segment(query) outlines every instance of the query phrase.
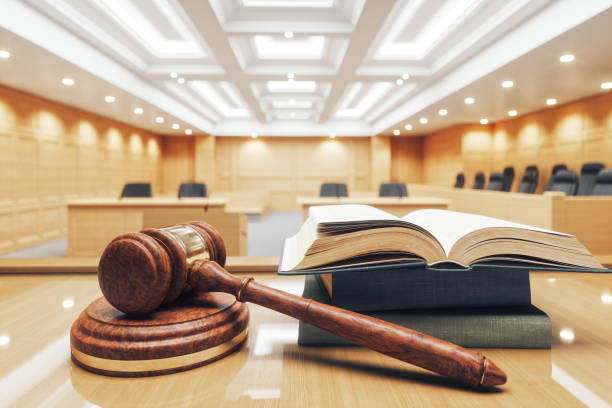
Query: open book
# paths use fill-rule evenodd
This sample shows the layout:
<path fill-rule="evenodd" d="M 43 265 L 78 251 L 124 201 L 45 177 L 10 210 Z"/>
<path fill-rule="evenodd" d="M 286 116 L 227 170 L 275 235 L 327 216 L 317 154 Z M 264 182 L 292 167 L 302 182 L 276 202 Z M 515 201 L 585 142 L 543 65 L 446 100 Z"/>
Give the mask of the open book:
<path fill-rule="evenodd" d="M 308 270 L 332 271 L 336 269 L 366 265 L 415 261 L 423 261 L 431 265 L 443 262 L 451 262 L 465 267 L 478 263 L 521 263 L 527 266 L 537 267 L 603 269 L 604 268 L 574 236 L 484 216 L 435 209 L 414 211 L 400 218 L 368 205 L 310 206 L 308 218 L 296 235 L 285 240 L 280 272 Z"/>

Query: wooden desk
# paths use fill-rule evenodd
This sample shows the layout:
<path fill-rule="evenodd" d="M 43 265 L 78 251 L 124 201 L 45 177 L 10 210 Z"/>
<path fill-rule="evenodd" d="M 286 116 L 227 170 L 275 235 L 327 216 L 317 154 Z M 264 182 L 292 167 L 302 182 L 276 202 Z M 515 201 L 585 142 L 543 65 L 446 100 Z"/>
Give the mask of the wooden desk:
<path fill-rule="evenodd" d="M 247 216 L 237 212 L 227 212 L 225 208 L 228 198 L 147 198 L 111 199 L 90 199 L 68 202 L 68 257 L 95 257 L 100 255 L 108 242 L 121 233 L 138 231 L 147 228 L 157 228 L 192 220 L 206 221 L 213 225 L 223 236 L 229 255 L 247 256 Z"/>
<path fill-rule="evenodd" d="M 538 194 L 526 194 L 464 189 L 436 186 L 411 184 L 408 188 L 411 194 L 418 197 L 439 197 L 450 200 L 449 209 L 457 211 L 480 214 L 567 233 L 574 235 L 594 254 L 612 254 L 612 197 L 566 196 L 561 192 Z"/>
<path fill-rule="evenodd" d="M 473 407 L 478 406 L 582 406 L 581 400 L 588 404 L 612 404 L 612 324 L 612 304 L 608 303 L 612 292 L 612 275 L 538 272 L 532 274 L 533 303 L 551 315 L 553 326 L 553 350 L 481 350 L 508 373 L 508 383 L 493 392 L 481 393 L 459 387 L 447 380 L 407 364 L 362 348 L 305 348 L 296 346 L 297 321 L 249 303 L 251 315 L 248 344 L 238 352 L 212 364 L 187 372 L 158 377 L 130 379 L 105 377 L 89 373 L 72 364 L 69 357 L 69 328 L 81 310 L 100 294 L 95 275 L 0 276 L 0 334 L 2 341 L 0 348 L 0 384 L 3 405 L 80 407 L 89 406 L 115 407 L 268 406 L 303 407 L 374 406 L 379 407 L 436 406 Z M 256 276 L 258 281 L 300 295 L 303 284 L 302 277 L 282 277 L 269 274 Z M 562 330 L 567 341 L 559 338 Z"/>
<path fill-rule="evenodd" d="M 298 197 L 296 202 L 301 206 L 304 220 L 308 217 L 308 210 L 310 206 L 321 205 L 356 204 L 363 204 L 370 205 L 395 215 L 401 217 L 411 211 L 428 208 L 443 209 L 447 209 L 449 204 L 449 200 L 441 198 L 423 197 L 379 197 L 357 196 L 351 197 Z"/>

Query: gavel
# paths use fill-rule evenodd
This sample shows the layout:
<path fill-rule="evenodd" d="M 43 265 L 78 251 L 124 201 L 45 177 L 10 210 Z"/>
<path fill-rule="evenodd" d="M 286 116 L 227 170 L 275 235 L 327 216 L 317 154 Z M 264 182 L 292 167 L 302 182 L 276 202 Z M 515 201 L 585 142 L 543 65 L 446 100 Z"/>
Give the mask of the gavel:
<path fill-rule="evenodd" d="M 231 274 L 224 269 L 226 254 L 225 246 L 219 233 L 209 224 L 195 221 L 159 229 L 147 229 L 137 233 L 122 234 L 109 243 L 100 259 L 98 277 L 101 289 L 108 302 L 117 309 L 129 315 L 141 315 L 150 313 L 160 306 L 170 304 L 185 291 L 225 292 L 234 295 L 239 302 L 250 302 L 274 310 L 335 334 L 360 345 L 392 357 L 418 366 L 476 388 L 486 388 L 506 383 L 506 374 L 482 354 L 401 326 L 290 294 L 258 283 L 251 277 L 240 278 Z"/>

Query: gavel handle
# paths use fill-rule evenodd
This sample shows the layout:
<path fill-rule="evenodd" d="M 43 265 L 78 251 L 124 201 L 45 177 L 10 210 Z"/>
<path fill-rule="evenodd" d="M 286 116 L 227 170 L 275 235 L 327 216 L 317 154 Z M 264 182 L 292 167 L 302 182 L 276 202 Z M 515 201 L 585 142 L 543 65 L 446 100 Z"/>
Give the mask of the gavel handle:
<path fill-rule="evenodd" d="M 429 370 L 473 387 L 489 387 L 503 384 L 507 381 L 505 373 L 480 353 L 466 349 L 454 344 L 401 326 L 294 295 L 259 284 L 251 278 L 241 279 L 228 273 L 215 262 L 196 262 L 190 266 L 189 284 L 196 290 L 220 291 L 234 294 L 239 301 L 254 303 L 298 319 L 304 322 L 328 331 L 362 346 Z"/>

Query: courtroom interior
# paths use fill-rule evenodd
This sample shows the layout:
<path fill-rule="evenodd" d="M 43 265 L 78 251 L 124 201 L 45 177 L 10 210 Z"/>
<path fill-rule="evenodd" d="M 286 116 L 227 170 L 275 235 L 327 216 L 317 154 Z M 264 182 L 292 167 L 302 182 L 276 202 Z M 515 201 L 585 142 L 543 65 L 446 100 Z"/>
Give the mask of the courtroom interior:
<path fill-rule="evenodd" d="M 1 0 L 0 5 L 0 386 L 0 406 L 314 406 L 612 406 L 612 154 L 612 0 Z"/>

